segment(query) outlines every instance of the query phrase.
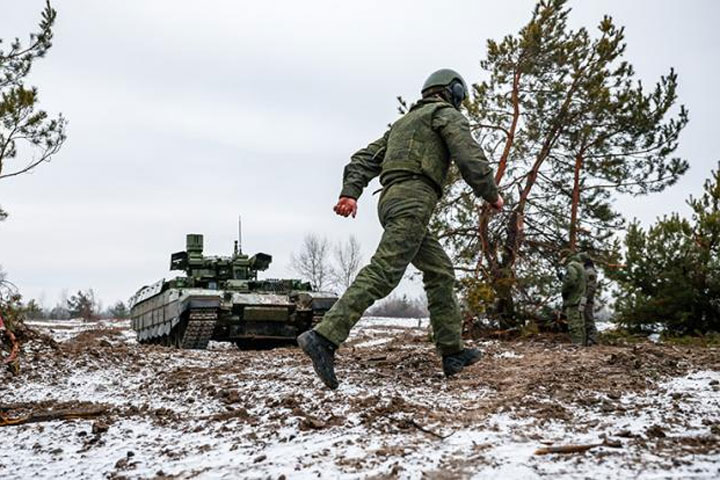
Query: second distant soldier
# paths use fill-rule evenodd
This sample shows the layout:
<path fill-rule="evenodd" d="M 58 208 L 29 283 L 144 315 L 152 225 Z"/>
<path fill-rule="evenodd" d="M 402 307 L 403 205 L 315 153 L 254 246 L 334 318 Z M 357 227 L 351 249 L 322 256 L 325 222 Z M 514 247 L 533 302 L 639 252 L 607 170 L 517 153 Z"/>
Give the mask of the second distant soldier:
<path fill-rule="evenodd" d="M 397 286 L 410 262 L 422 272 L 436 347 L 443 359 L 443 369 L 446 376 L 453 375 L 480 359 L 480 351 L 463 347 L 461 336 L 461 318 L 454 292 L 455 279 L 453 265 L 435 236 L 428 231 L 428 225 L 445 183 L 451 159 L 455 162 L 462 176 L 477 196 L 482 197 L 496 209 L 502 209 L 503 201 L 497 190 L 493 174 L 480 147 L 472 137 L 467 119 L 458 111 L 467 93 L 465 82 L 457 72 L 445 69 L 433 73 L 422 86 L 422 98 L 379 139 L 354 154 L 344 171 L 342 192 L 334 210 L 339 216 L 355 216 L 357 209 L 356 200 L 370 181 L 378 175 L 383 188 L 378 205 L 378 215 L 384 230 L 380 243 L 369 264 L 360 270 L 354 282 L 314 329 L 298 336 L 298 343 L 312 360 L 315 371 L 326 386 L 335 389 L 338 385 L 334 369 L 334 352 L 347 338 L 352 328 L 366 309 L 377 300 L 386 296 Z"/>
<path fill-rule="evenodd" d="M 572 255 L 566 261 L 566 271 L 563 279 L 562 290 L 563 308 L 567 319 L 570 336 L 573 344 L 586 346 L 586 334 L 584 312 L 586 300 L 586 285 L 587 287 L 585 268 L 581 260 L 579 255 Z"/>
<path fill-rule="evenodd" d="M 597 345 L 597 330 L 594 317 L 594 301 L 597 282 L 597 272 L 592 257 L 586 253 L 581 253 L 579 258 L 583 261 L 586 277 L 586 300 L 584 310 L 584 316 L 586 336 L 586 345 Z"/>

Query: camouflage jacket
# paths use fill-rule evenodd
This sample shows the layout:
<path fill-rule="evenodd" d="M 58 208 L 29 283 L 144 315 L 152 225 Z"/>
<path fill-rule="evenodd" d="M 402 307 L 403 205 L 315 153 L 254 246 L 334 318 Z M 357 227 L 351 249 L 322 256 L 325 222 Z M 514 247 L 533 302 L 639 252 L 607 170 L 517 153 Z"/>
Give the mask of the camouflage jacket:
<path fill-rule="evenodd" d="M 344 170 L 342 196 L 358 198 L 369 182 L 379 174 L 382 186 L 387 186 L 399 179 L 417 177 L 427 180 L 440 194 L 445 183 L 451 159 L 455 162 L 463 178 L 470 186 L 476 195 L 490 202 L 497 201 L 498 192 L 493 173 L 480 147 L 472 137 L 467 119 L 450 104 L 438 98 L 421 99 L 409 112 L 393 124 L 384 136 L 354 154 Z"/>
<path fill-rule="evenodd" d="M 566 274 L 563 279 L 562 292 L 563 304 L 566 306 L 578 305 L 585 302 L 586 288 L 586 277 L 584 265 L 574 257 L 568 261 L 566 268 Z"/>

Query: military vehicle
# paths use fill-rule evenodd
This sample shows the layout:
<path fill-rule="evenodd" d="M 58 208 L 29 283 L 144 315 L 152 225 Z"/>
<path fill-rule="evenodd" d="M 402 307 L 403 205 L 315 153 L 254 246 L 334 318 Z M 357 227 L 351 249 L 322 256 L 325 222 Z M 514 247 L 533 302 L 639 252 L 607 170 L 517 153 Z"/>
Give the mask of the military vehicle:
<path fill-rule="evenodd" d="M 183 271 L 187 274 L 170 280 L 163 279 L 149 286 L 142 287 L 131 299 L 131 323 L 140 343 L 165 345 L 186 349 L 205 349 L 210 340 L 235 342 L 240 348 L 265 348 L 294 342 L 298 335 L 312 327 L 338 299 L 334 293 L 312 291 L 310 284 L 299 280 L 277 279 L 258 279 L 258 272 L 266 270 L 273 258 L 263 252 L 250 257 L 242 253 L 239 240 L 235 242 L 234 253 L 231 257 L 203 256 L 203 234 L 188 234 L 186 238 L 186 251 L 171 254 L 170 271 Z"/>

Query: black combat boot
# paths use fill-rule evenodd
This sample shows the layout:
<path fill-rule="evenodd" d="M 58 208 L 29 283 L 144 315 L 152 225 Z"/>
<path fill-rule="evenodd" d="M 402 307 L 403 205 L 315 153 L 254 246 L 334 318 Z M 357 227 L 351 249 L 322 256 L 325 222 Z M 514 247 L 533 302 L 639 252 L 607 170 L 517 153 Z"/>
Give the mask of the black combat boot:
<path fill-rule="evenodd" d="M 332 389 L 337 389 L 338 383 L 334 370 L 334 354 L 337 347 L 332 342 L 313 330 L 310 330 L 297 337 L 297 342 L 304 352 L 311 358 L 315 372 L 325 385 Z"/>
<path fill-rule="evenodd" d="M 482 355 L 480 351 L 474 348 L 466 348 L 456 354 L 444 355 L 442 361 L 444 373 L 446 377 L 450 377 L 462 371 L 464 367 L 471 365 L 479 361 Z"/>

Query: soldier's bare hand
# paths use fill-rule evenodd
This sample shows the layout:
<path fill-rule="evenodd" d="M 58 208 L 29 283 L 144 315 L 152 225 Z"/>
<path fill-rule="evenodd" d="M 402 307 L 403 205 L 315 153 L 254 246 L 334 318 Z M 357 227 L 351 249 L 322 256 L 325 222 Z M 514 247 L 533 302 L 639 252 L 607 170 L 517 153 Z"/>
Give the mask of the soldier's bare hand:
<path fill-rule="evenodd" d="M 493 209 L 497 211 L 501 211 L 504 205 L 504 201 L 501 195 L 499 193 L 496 202 L 490 204 Z"/>
<path fill-rule="evenodd" d="M 355 199 L 348 197 L 340 197 L 337 203 L 333 209 L 335 213 L 341 216 L 346 217 L 350 215 L 354 218 L 357 212 L 357 203 Z"/>

